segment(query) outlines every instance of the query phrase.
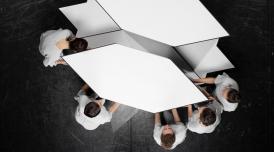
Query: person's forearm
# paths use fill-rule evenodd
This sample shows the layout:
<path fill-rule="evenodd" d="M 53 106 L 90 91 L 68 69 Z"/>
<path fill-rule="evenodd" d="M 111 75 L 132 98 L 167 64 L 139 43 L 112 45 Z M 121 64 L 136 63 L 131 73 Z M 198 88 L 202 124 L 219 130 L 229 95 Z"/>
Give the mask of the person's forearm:
<path fill-rule="evenodd" d="M 59 64 L 66 64 L 65 60 L 61 59 L 59 59 L 54 62 L 58 65 Z"/>
<path fill-rule="evenodd" d="M 62 64 L 62 61 L 61 60 L 57 60 L 56 62 L 55 60 L 56 65 Z"/>
<path fill-rule="evenodd" d="M 155 113 L 155 124 L 160 123 L 160 114 L 159 113 Z"/>
<path fill-rule="evenodd" d="M 88 84 L 84 84 L 81 88 L 82 91 L 83 89 L 84 93 L 85 91 L 86 93 L 89 88 Z"/>
<path fill-rule="evenodd" d="M 215 80 L 215 78 L 211 77 L 207 77 L 209 78 L 194 79 L 193 78 L 193 82 L 198 83 L 203 83 L 210 84 L 214 84 Z"/>
<path fill-rule="evenodd" d="M 188 118 L 192 117 L 192 105 L 188 105 Z"/>
<path fill-rule="evenodd" d="M 181 122 L 179 115 L 176 108 L 172 109 L 172 111 L 173 117 L 175 122 Z"/>
<path fill-rule="evenodd" d="M 210 94 L 205 90 L 206 89 L 201 88 L 200 87 L 201 92 L 210 100 L 213 98 L 215 98 Z"/>
<path fill-rule="evenodd" d="M 111 113 L 115 112 L 118 108 L 120 104 L 116 102 L 113 104 L 112 105 L 109 109 L 109 112 L 113 112 Z"/>

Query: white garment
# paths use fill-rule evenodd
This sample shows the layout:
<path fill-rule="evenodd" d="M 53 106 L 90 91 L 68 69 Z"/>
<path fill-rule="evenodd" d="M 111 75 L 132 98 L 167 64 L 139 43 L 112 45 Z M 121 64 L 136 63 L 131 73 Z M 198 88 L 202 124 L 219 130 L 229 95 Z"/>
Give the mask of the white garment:
<path fill-rule="evenodd" d="M 223 93 L 224 89 L 228 88 L 228 87 L 236 90 L 239 91 L 239 87 L 236 81 L 231 78 L 225 73 L 221 74 L 223 75 L 218 75 L 215 80 L 216 88 L 214 91 L 214 94 L 222 104 L 224 109 L 224 111 L 235 111 L 238 105 L 238 103 L 231 103 L 227 101 L 228 100 L 223 97 Z"/>
<path fill-rule="evenodd" d="M 100 125 L 110 121 L 112 117 L 112 113 L 106 110 L 107 109 L 103 106 L 102 105 L 101 110 L 99 114 L 95 117 L 91 118 L 85 115 L 84 112 L 85 106 L 90 102 L 95 102 L 95 100 L 94 99 L 90 99 L 88 96 L 84 95 L 79 95 L 79 98 L 76 98 L 79 104 L 76 110 L 75 115 L 76 121 L 80 124 L 86 129 L 89 130 L 93 130 L 97 128 Z M 103 102 L 102 104 L 104 104 Z"/>
<path fill-rule="evenodd" d="M 187 129 L 183 123 L 182 122 L 178 122 L 175 124 L 170 125 L 170 126 L 172 129 L 175 135 L 175 141 L 171 148 L 172 149 L 173 149 L 179 144 L 183 142 L 186 136 L 186 133 Z M 164 127 L 159 123 L 157 124 L 155 124 L 154 131 L 154 132 L 153 136 L 157 144 L 159 144 L 161 147 L 161 135 Z"/>
<path fill-rule="evenodd" d="M 216 115 L 216 122 L 215 120 L 214 124 L 208 126 L 204 126 L 200 121 L 199 116 L 200 118 L 198 110 L 195 110 L 192 115 L 193 116 L 189 118 L 188 122 L 187 127 L 190 131 L 198 133 L 198 134 L 209 133 L 213 132 L 219 123 L 220 123 L 221 119 L 221 113 L 223 112 L 223 108 L 221 104 L 215 100 L 206 105 L 206 107 L 207 107 L 214 111 Z"/>
<path fill-rule="evenodd" d="M 56 45 L 57 42 L 63 39 L 65 39 L 72 35 L 72 33 L 70 30 L 66 29 L 64 30 L 60 28 L 61 29 L 55 30 L 50 30 L 45 32 L 41 34 L 40 39 L 39 50 L 40 52 L 45 58 L 43 62 L 43 63 L 46 67 L 48 66 L 52 66 L 50 67 L 56 66 L 55 60 L 56 61 L 61 58 L 60 57 L 62 54 L 62 50 L 59 49 Z"/>

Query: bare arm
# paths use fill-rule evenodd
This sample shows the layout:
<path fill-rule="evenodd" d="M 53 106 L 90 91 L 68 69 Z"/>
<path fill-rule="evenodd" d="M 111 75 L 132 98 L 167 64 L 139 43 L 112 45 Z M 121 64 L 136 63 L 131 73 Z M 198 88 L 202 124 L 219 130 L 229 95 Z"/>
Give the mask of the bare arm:
<path fill-rule="evenodd" d="M 89 88 L 90 87 L 86 84 L 85 84 L 81 87 L 81 91 L 82 90 L 86 93 Z"/>
<path fill-rule="evenodd" d="M 174 119 L 175 123 L 180 122 L 181 122 L 181 120 L 178 113 L 176 108 L 175 108 L 171 110 L 173 111 L 172 112 Z"/>
<path fill-rule="evenodd" d="M 204 89 L 202 88 L 200 88 L 201 92 L 210 100 L 214 100 L 215 98 Z"/>
<path fill-rule="evenodd" d="M 61 59 L 59 59 L 56 61 L 54 62 L 58 65 L 59 64 L 66 64 L 65 60 Z"/>
<path fill-rule="evenodd" d="M 116 102 L 114 104 L 113 103 L 109 109 L 109 112 L 113 112 L 112 113 L 116 111 L 118 108 L 120 104 Z"/>
<path fill-rule="evenodd" d="M 207 77 L 209 78 L 194 79 L 193 80 L 194 83 L 203 83 L 210 84 L 214 84 L 215 80 L 215 78 L 211 77 Z"/>
<path fill-rule="evenodd" d="M 155 124 L 161 123 L 160 122 L 160 114 L 159 113 L 155 113 Z"/>
<path fill-rule="evenodd" d="M 188 118 L 192 117 L 192 105 L 188 105 Z"/>

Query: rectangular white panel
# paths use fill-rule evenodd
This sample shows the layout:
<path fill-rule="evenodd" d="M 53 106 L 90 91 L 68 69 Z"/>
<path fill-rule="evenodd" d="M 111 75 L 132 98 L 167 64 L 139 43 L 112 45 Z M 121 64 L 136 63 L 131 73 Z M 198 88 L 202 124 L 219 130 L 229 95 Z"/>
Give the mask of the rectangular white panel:
<path fill-rule="evenodd" d="M 77 29 L 77 37 L 81 37 L 98 34 L 117 30 L 120 30 L 116 23 L 112 20 L 99 4 L 94 0 L 90 0 L 86 3 L 78 4 L 79 5 L 74 5 L 66 7 L 59 8 L 62 12 L 70 21 Z"/>
<path fill-rule="evenodd" d="M 199 0 L 97 0 L 101 5 L 110 15 L 121 28 L 123 29 L 137 34 L 160 42 L 168 44 L 172 46 L 177 46 L 206 40 L 221 37 L 229 35 L 217 21 L 202 4 Z"/>

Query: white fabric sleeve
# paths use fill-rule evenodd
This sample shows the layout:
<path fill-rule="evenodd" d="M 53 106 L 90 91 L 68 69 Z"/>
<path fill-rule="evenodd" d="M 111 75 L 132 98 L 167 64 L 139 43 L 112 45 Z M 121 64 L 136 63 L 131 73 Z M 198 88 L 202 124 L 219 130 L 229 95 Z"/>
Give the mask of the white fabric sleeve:
<path fill-rule="evenodd" d="M 160 123 L 156 123 L 154 127 L 153 135 L 154 139 L 158 145 L 161 145 L 161 138 L 160 140 L 161 132 L 161 124 Z"/>
<path fill-rule="evenodd" d="M 45 57 L 43 61 L 43 63 L 45 67 L 49 66 L 52 67 L 58 65 L 54 62 L 56 61 L 51 61 L 51 59 L 47 57 Z"/>
<path fill-rule="evenodd" d="M 74 36 L 72 32 L 70 30 L 66 29 L 63 30 L 64 37 L 69 38 L 67 37 Z"/>
<path fill-rule="evenodd" d="M 174 148 L 179 144 L 183 142 L 186 136 L 186 130 L 187 130 L 184 124 L 180 122 L 178 123 L 176 123 L 173 128 L 175 132 L 175 142 L 172 147 L 173 147 L 172 149 Z"/>
<path fill-rule="evenodd" d="M 180 122 L 181 123 L 176 123 L 176 139 L 177 137 L 176 141 L 180 143 L 185 139 L 186 133 L 186 128 L 184 124 Z"/>
<path fill-rule="evenodd" d="M 214 83 L 217 84 L 222 83 L 227 77 L 223 75 L 218 75 L 215 79 Z"/>
<path fill-rule="evenodd" d="M 223 111 L 223 107 L 218 101 L 214 100 L 212 104 L 212 105 L 216 111 L 216 115 L 220 115 Z"/>

